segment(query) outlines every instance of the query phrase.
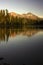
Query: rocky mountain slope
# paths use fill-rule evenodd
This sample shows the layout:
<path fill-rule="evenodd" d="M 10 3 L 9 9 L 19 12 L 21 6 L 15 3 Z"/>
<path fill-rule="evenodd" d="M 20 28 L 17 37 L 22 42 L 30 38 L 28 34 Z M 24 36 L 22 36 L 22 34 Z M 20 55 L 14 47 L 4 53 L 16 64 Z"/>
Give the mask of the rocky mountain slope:
<path fill-rule="evenodd" d="M 18 14 L 14 12 L 10 12 L 10 15 L 16 17 L 16 16 L 18 17 L 30 19 L 36 20 L 41 18 L 37 16 L 32 13 L 20 14 Z"/>

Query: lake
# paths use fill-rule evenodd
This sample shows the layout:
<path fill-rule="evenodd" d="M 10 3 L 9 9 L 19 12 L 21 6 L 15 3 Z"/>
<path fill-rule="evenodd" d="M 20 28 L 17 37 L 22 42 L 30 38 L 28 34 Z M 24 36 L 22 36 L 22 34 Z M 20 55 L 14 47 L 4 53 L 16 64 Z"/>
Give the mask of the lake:
<path fill-rule="evenodd" d="M 32 64 L 37 65 L 43 63 L 43 30 L 41 29 L 25 29 L 27 28 L 23 29 L 12 29 L 0 28 L 0 59 L 1 57 L 4 59 L 0 60 L 0 63 L 8 63 L 12 65 L 22 65 L 24 64 L 29 65 L 34 65 Z"/>

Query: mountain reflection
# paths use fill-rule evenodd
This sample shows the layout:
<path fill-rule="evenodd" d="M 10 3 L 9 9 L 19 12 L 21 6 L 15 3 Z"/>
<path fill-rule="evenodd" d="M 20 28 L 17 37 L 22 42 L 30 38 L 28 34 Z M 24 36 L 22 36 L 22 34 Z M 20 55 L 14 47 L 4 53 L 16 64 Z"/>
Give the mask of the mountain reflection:
<path fill-rule="evenodd" d="M 30 28 L 32 29 L 28 28 L 30 29 L 25 28 L 21 29 L 16 29 L 12 28 L 14 29 L 1 28 L 0 29 L 0 41 L 8 41 L 9 37 L 16 37 L 16 35 L 21 35 L 30 37 L 30 36 L 34 35 L 39 32 L 43 30 L 37 29 Z"/>

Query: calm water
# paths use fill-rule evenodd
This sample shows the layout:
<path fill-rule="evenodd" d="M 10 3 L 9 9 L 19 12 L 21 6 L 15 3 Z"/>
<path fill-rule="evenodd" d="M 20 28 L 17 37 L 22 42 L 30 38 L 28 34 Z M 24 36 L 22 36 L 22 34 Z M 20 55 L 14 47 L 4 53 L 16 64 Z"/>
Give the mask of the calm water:
<path fill-rule="evenodd" d="M 7 28 L 3 29 L 0 28 L 0 57 L 1 59 L 1 57 L 5 59 L 1 60 L 0 61 L 0 63 L 4 63 L 4 62 L 14 65 L 24 65 L 22 64 L 31 65 L 36 64 L 37 65 L 37 61 L 39 65 L 40 64 L 43 63 L 43 30 L 37 29 L 5 29 Z"/>

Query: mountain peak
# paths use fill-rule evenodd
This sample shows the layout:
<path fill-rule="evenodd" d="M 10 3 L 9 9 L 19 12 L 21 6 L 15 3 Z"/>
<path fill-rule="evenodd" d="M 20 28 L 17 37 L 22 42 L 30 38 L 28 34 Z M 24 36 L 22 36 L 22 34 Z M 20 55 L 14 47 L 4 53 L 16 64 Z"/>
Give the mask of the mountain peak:
<path fill-rule="evenodd" d="M 33 16 L 35 15 L 30 12 L 26 14 L 29 16 Z"/>
<path fill-rule="evenodd" d="M 29 14 L 33 14 L 30 12 L 26 13 Z"/>
<path fill-rule="evenodd" d="M 17 14 L 14 12 L 13 12 L 8 13 L 12 16 L 16 16 Z"/>
<path fill-rule="evenodd" d="M 27 15 L 32 16 L 36 16 L 36 15 L 30 12 L 28 13 L 27 14 Z M 37 17 L 38 17 L 38 16 L 37 15 Z"/>
<path fill-rule="evenodd" d="M 25 18 L 37 20 L 39 17 L 30 12 L 26 14 L 23 14 L 23 15 Z"/>

